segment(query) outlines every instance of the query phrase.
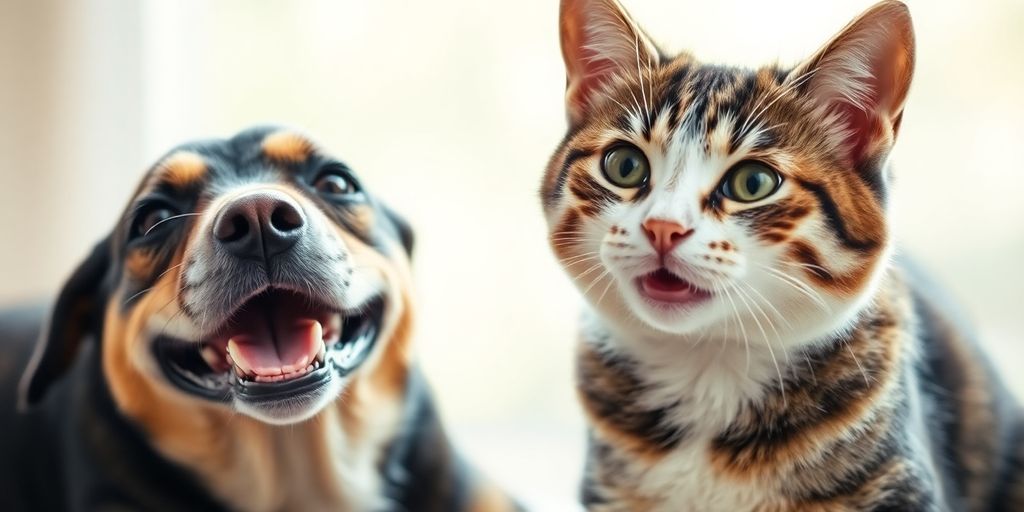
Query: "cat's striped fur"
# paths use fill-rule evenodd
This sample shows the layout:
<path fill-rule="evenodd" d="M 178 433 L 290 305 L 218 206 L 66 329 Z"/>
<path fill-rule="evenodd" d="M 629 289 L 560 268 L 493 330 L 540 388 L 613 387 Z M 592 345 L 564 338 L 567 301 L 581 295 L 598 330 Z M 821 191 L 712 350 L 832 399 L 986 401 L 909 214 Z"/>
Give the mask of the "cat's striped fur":
<path fill-rule="evenodd" d="M 562 0 L 562 46 L 567 68 L 568 132 L 551 159 L 541 190 L 553 251 L 587 300 L 578 354 L 577 389 L 589 422 L 589 449 L 582 498 L 588 509 L 605 511 L 970 510 L 1024 510 L 1024 414 L 1002 386 L 956 315 L 906 263 L 893 261 L 886 215 L 890 151 L 899 130 L 914 63 L 914 38 L 909 13 L 902 3 L 887 0 L 865 12 L 811 58 L 792 69 L 771 65 L 751 70 L 705 64 L 688 54 L 665 56 L 615 0 Z M 776 171 L 779 181 L 773 194 L 748 203 L 731 199 L 723 184 L 751 161 Z M 623 146 L 640 151 L 649 173 L 636 185 L 623 186 L 609 176 L 610 154 Z M 679 304 L 652 299 L 645 286 L 653 273 L 665 271 L 690 288 Z M 673 241 L 663 253 L 661 234 Z"/>

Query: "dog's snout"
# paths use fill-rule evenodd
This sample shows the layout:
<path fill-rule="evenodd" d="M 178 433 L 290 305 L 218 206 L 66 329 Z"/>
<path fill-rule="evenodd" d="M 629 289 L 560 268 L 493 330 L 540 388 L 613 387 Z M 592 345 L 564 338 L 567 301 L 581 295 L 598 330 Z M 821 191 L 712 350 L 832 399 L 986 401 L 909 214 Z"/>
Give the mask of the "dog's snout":
<path fill-rule="evenodd" d="M 291 249 L 302 236 L 305 230 L 306 220 L 300 206 L 286 194 L 274 191 L 260 191 L 246 194 L 236 198 L 223 206 L 214 222 L 213 233 L 216 240 L 230 253 L 237 257 L 245 259 L 266 260 Z"/>

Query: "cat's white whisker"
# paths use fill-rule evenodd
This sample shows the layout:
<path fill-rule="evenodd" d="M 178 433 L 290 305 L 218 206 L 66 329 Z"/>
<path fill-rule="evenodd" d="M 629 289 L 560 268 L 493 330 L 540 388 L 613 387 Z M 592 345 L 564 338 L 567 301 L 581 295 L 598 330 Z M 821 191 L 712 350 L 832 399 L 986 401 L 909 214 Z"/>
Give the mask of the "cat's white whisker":
<path fill-rule="evenodd" d="M 567 266 L 567 268 L 578 264 L 595 260 L 599 257 L 599 253 L 589 253 L 591 254 L 586 254 L 572 257 L 565 260 L 558 260 L 563 264 Z"/>
<path fill-rule="evenodd" d="M 644 108 L 644 114 L 646 115 L 647 123 L 647 129 L 651 129 L 652 125 L 650 115 L 650 108 L 647 101 L 647 96 L 644 87 L 643 73 L 641 69 L 639 47 L 639 35 L 635 33 L 634 36 L 634 46 L 636 58 L 637 71 L 641 94 L 643 98 Z"/>
<path fill-rule="evenodd" d="M 589 274 L 591 273 L 598 268 L 602 267 L 603 263 L 599 261 L 599 262 L 590 267 L 576 277 L 581 279 L 585 277 Z"/>
<path fill-rule="evenodd" d="M 829 276 L 834 275 L 831 271 L 821 266 L 807 263 L 798 262 L 780 261 L 780 263 L 801 269 L 806 268 L 820 271 L 824 273 Z"/>
<path fill-rule="evenodd" d="M 636 117 L 641 123 L 644 120 L 643 109 L 640 105 L 640 102 L 633 91 L 629 89 L 630 94 L 636 107 L 637 111 Z"/>
<path fill-rule="evenodd" d="M 591 283 L 584 291 L 582 295 L 587 296 L 592 288 L 604 278 L 610 276 L 610 271 L 606 269 L 595 279 Z"/>
<path fill-rule="evenodd" d="M 593 237 L 586 236 L 586 234 L 579 233 L 573 232 L 559 232 L 561 233 L 556 233 L 549 237 L 550 240 L 569 239 L 576 239 L 589 240 Z"/>
<path fill-rule="evenodd" d="M 737 291 L 737 296 L 743 303 L 758 327 L 761 333 L 767 347 L 772 360 L 775 367 L 778 378 L 779 389 L 781 394 L 784 407 L 787 403 L 787 399 L 784 381 L 780 367 L 770 340 L 759 320 L 744 297 L 744 295 L 739 287 L 732 287 Z M 779 348 L 784 350 L 784 346 Z M 787 355 L 787 365 L 789 364 Z"/>
<path fill-rule="evenodd" d="M 806 296 L 826 312 L 831 314 L 831 309 L 828 305 L 817 292 L 813 290 L 810 286 L 796 278 L 779 270 L 758 263 L 757 265 L 769 272 L 769 275 L 781 281 L 786 283 Z"/>
<path fill-rule="evenodd" d="M 853 359 L 863 377 L 866 386 L 870 387 L 870 380 L 867 373 L 854 352 L 848 341 L 844 339 L 843 342 Z"/>
<path fill-rule="evenodd" d="M 792 325 L 786 318 L 771 302 L 753 286 L 746 282 L 746 285 L 750 291 L 757 295 L 763 302 L 766 306 L 772 310 L 777 318 L 785 324 L 786 328 L 791 330 L 793 327 Z"/>
<path fill-rule="evenodd" d="M 753 126 L 768 109 L 787 94 L 802 85 L 816 72 L 818 67 L 805 73 L 791 83 L 787 86 L 783 87 L 776 93 L 771 101 L 759 110 L 755 110 L 755 113 L 748 117 L 739 131 L 741 139 L 746 137 L 748 129 Z M 761 102 L 757 103 L 759 107 Z M 756 105 L 753 109 L 757 109 Z"/>
<path fill-rule="evenodd" d="M 567 237 L 560 238 L 553 238 L 548 241 L 555 243 L 580 243 L 580 244 L 597 242 L 598 240 L 592 238 L 584 237 L 577 237 L 573 238 Z"/>
<path fill-rule="evenodd" d="M 765 310 L 760 305 L 754 296 L 751 295 L 738 288 L 737 291 L 741 293 L 751 300 L 751 302 L 771 328 L 782 352 L 784 357 L 786 366 L 789 367 L 792 363 L 789 351 L 786 346 L 786 344 L 774 323 Z M 753 287 L 748 283 L 743 282 L 742 284 L 749 290 L 753 290 Z M 754 314 L 755 322 L 757 318 Z"/>
<path fill-rule="evenodd" d="M 601 294 L 598 298 L 595 304 L 599 306 L 602 300 L 609 290 L 614 283 L 615 281 L 613 276 L 608 282 Z"/>
<path fill-rule="evenodd" d="M 572 255 L 573 256 L 568 256 L 564 258 L 559 258 L 558 261 L 563 262 L 570 261 L 576 258 L 584 256 L 593 255 L 599 254 L 599 251 L 589 251 L 581 253 Z"/>
<path fill-rule="evenodd" d="M 559 248 L 580 246 L 593 244 L 593 240 L 563 240 L 549 244 L 553 247 Z"/>
<path fill-rule="evenodd" d="M 746 371 L 749 375 L 750 362 L 749 343 L 749 339 L 735 303 L 728 288 L 723 281 L 718 281 L 720 289 L 724 292 L 731 306 L 735 316 L 737 325 L 744 342 L 747 352 Z"/>
<path fill-rule="evenodd" d="M 805 348 L 801 352 L 806 363 L 811 376 L 812 382 L 814 385 L 818 384 L 815 371 L 814 366 Z"/>
<path fill-rule="evenodd" d="M 626 113 L 628 117 L 634 117 L 636 114 L 616 99 L 614 97 L 608 96 L 607 98 L 611 100 L 621 108 Z"/>

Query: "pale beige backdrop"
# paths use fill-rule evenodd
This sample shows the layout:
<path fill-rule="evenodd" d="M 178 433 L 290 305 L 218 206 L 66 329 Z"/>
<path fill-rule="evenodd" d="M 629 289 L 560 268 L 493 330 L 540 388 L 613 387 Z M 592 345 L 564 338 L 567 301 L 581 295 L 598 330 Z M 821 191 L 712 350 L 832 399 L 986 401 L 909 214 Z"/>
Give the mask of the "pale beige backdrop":
<path fill-rule="evenodd" d="M 458 444 L 500 481 L 556 510 L 573 498 L 582 458 L 582 425 L 571 387 L 571 361 L 577 297 L 548 254 L 536 191 L 544 163 L 564 130 L 562 107 L 563 70 L 557 43 L 557 1 L 253 1 L 0 0 L 0 304 L 50 295 L 89 246 L 110 228 L 143 169 L 170 146 L 189 138 L 227 135 L 254 123 L 278 122 L 304 127 L 358 170 L 375 191 L 412 220 L 418 232 L 416 263 L 421 304 L 419 351 Z M 994 357 L 1018 393 L 1024 395 L 1024 324 L 1021 262 L 1024 257 L 1024 169 L 1021 163 L 1024 67 L 1024 3 L 1016 0 L 910 1 L 918 29 L 919 65 L 898 148 L 895 211 L 902 248 L 923 260 L 967 305 Z M 777 58 L 789 63 L 811 52 L 870 2 L 859 0 L 717 1 L 625 0 L 635 16 L 669 49 L 691 48 L 707 58 L 736 63 L 754 63 Z"/>

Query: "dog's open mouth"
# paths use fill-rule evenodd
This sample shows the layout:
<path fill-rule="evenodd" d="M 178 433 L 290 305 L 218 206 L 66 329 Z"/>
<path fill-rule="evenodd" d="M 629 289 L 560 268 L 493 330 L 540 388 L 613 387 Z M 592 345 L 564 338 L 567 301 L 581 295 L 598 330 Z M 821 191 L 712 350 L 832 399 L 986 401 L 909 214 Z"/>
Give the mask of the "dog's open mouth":
<path fill-rule="evenodd" d="M 342 377 L 354 370 L 367 358 L 376 340 L 383 311 L 383 299 L 375 298 L 354 311 L 342 311 L 315 302 L 308 296 L 288 290 L 270 288 L 249 299 L 209 339 L 199 342 L 159 338 L 154 346 L 158 360 L 171 381 L 186 391 L 212 399 L 230 400 L 233 395 L 251 401 L 269 401 L 294 397 L 323 386 L 335 373 Z"/>

